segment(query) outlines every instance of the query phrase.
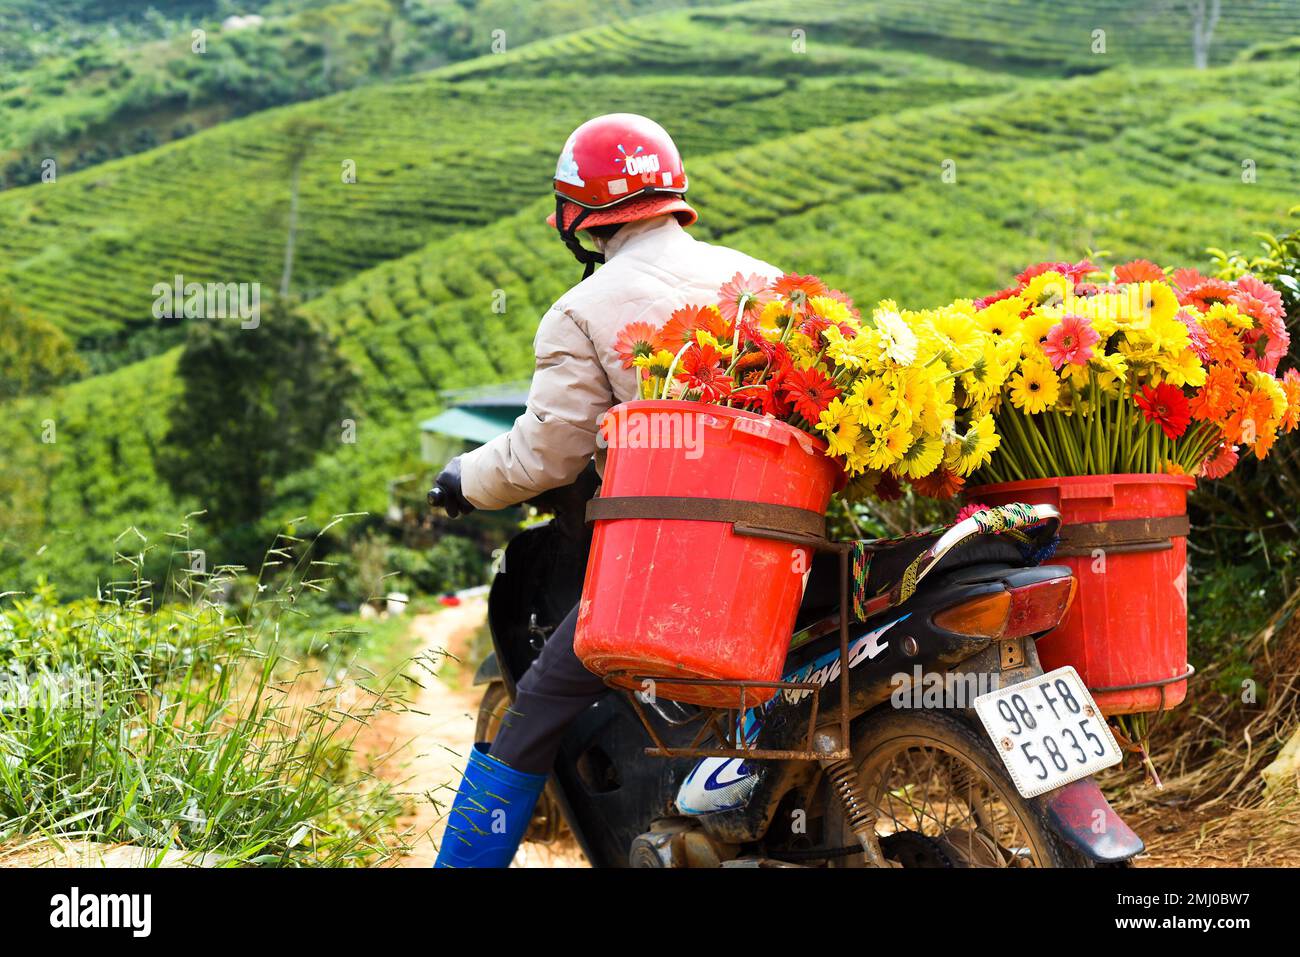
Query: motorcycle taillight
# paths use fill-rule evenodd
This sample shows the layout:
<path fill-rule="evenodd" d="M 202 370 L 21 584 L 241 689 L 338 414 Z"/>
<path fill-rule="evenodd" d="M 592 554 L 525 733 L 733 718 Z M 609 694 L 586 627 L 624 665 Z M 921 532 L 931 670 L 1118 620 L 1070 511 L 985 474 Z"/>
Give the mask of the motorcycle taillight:
<path fill-rule="evenodd" d="M 1068 575 L 971 599 L 932 615 L 934 625 L 952 633 L 975 637 L 1014 638 L 1045 632 L 1056 626 L 1066 616 L 1075 593 L 1076 579 Z"/>

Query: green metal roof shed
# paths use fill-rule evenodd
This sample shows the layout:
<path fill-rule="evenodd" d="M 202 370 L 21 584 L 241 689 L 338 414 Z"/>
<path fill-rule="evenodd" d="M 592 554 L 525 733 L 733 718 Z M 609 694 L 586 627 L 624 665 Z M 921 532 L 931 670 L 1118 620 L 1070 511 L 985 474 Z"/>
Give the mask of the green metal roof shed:
<path fill-rule="evenodd" d="M 524 381 L 471 389 L 442 392 L 449 405 L 444 411 L 420 423 L 421 437 L 421 457 L 430 464 L 440 465 L 466 447 L 481 445 L 508 431 L 517 417 L 525 411 L 529 382 Z"/>

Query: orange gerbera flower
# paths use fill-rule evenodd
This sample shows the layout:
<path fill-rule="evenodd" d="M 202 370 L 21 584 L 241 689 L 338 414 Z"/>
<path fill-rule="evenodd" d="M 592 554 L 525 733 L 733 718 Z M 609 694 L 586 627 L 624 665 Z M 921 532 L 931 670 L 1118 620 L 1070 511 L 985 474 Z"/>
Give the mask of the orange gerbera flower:
<path fill-rule="evenodd" d="M 1287 408 L 1281 420 L 1281 427 L 1287 432 L 1295 430 L 1300 424 L 1300 372 L 1293 368 L 1287 370 L 1282 379 L 1281 384 L 1287 399 Z"/>
<path fill-rule="evenodd" d="M 1235 403 L 1238 389 L 1238 373 L 1228 365 L 1214 364 L 1209 367 L 1205 383 L 1190 401 L 1190 410 L 1193 417 L 1201 421 L 1219 422 L 1223 420 Z"/>
<path fill-rule="evenodd" d="M 1224 443 L 1204 459 L 1199 468 L 1199 476 L 1209 479 L 1218 479 L 1228 474 L 1237 464 L 1239 458 L 1236 445 Z"/>
<path fill-rule="evenodd" d="M 1236 292 L 1228 282 L 1216 279 L 1205 279 L 1200 283 L 1188 289 L 1178 297 L 1181 304 L 1190 305 L 1202 312 L 1207 312 L 1211 306 L 1217 303 L 1227 303 Z"/>
<path fill-rule="evenodd" d="M 649 355 L 654 351 L 659 330 L 654 324 L 642 321 L 630 323 L 622 329 L 616 338 L 614 346 L 616 352 L 622 360 L 622 368 L 631 369 L 635 358 Z"/>
<path fill-rule="evenodd" d="M 1262 458 L 1259 449 L 1262 441 L 1265 455 L 1276 436 L 1276 423 L 1272 421 L 1272 400 L 1268 395 L 1258 390 L 1252 390 L 1245 397 L 1237 409 L 1230 414 L 1223 425 L 1224 439 L 1231 444 L 1247 444 L 1255 447 L 1257 457 Z M 1274 434 L 1270 437 L 1266 434 L 1270 432 Z"/>
<path fill-rule="evenodd" d="M 941 466 L 922 478 L 911 480 L 910 485 L 919 494 L 941 500 L 947 500 L 952 498 L 961 491 L 965 483 L 965 478 Z"/>
<path fill-rule="evenodd" d="M 711 334 L 720 341 L 729 341 L 733 333 L 715 305 L 699 306 L 688 305 L 673 312 L 659 334 L 658 346 L 674 353 L 678 352 L 692 338 L 697 330 L 702 330 Z"/>
<path fill-rule="evenodd" d="M 803 276 L 793 273 L 787 273 L 775 280 L 772 287 L 774 292 L 787 300 L 797 309 L 802 309 L 809 298 L 826 294 L 827 288 L 821 280 L 814 276 Z"/>
<path fill-rule="evenodd" d="M 1159 266 L 1145 259 L 1137 259 L 1128 263 L 1115 267 L 1115 277 L 1117 282 L 1122 283 L 1155 282 L 1166 280 L 1165 273 Z"/>

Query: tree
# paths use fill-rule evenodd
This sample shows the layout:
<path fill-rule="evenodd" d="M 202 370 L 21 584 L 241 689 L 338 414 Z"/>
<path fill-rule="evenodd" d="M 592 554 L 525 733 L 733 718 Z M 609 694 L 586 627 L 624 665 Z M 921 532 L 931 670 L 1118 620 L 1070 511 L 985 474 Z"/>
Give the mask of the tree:
<path fill-rule="evenodd" d="M 0 289 L 0 401 L 20 396 L 40 394 L 85 372 L 85 367 L 72 342 L 59 328 L 43 318 L 33 316 L 20 307 L 6 290 Z"/>
<path fill-rule="evenodd" d="M 208 524 L 221 530 L 252 523 L 266 512 L 275 479 L 310 464 L 321 447 L 343 436 L 344 422 L 352 417 L 347 404 L 358 378 L 329 333 L 282 299 L 266 308 L 256 328 L 243 328 L 238 320 L 212 319 L 192 320 L 178 365 L 183 392 L 170 413 L 164 448 L 159 457 L 159 470 L 177 496 L 194 496 L 208 513 Z"/>
<path fill-rule="evenodd" d="M 1209 52 L 1222 12 L 1222 0 L 1158 0 L 1155 6 L 1156 16 L 1162 16 L 1176 9 L 1184 11 L 1190 23 L 1192 32 L 1193 54 L 1194 64 L 1197 69 L 1207 69 L 1209 61 Z"/>
<path fill-rule="evenodd" d="M 1213 36 L 1221 15 L 1221 0 L 1187 0 L 1185 6 L 1192 22 L 1194 63 L 1197 69 L 1206 69 L 1208 65 L 1208 55 Z"/>
<path fill-rule="evenodd" d="M 294 254 L 297 235 L 301 168 L 316 138 L 329 129 L 329 125 L 306 116 L 297 116 L 287 122 L 284 129 L 287 146 L 286 161 L 290 182 L 290 200 L 283 269 L 279 290 L 280 298 L 285 299 L 290 296 Z"/>

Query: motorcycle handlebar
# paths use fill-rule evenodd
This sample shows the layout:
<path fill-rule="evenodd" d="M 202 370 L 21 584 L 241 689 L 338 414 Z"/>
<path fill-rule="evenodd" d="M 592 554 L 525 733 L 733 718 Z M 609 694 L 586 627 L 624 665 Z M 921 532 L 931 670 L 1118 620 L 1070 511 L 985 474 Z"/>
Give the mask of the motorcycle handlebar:
<path fill-rule="evenodd" d="M 439 486 L 434 486 L 427 494 L 427 501 L 430 507 L 437 509 L 443 508 L 446 502 L 447 498 L 445 490 Z"/>

